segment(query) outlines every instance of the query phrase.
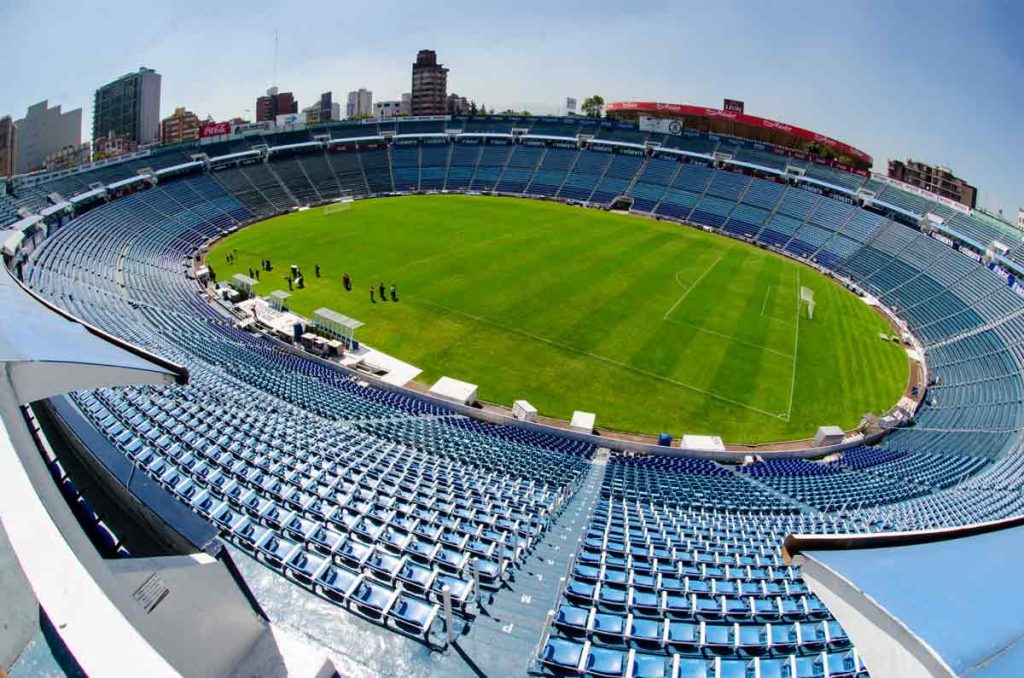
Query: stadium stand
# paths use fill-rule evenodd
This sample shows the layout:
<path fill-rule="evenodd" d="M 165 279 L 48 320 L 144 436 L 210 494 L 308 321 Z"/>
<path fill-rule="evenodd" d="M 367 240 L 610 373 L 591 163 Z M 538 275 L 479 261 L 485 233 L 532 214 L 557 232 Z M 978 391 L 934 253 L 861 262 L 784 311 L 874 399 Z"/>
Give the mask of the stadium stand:
<path fill-rule="evenodd" d="M 298 586 L 388 630 L 433 643 L 446 587 L 461 620 L 478 620 L 480 588 L 490 595 L 521 585 L 515 576 L 594 476 L 594 504 L 578 547 L 564 554 L 567 576 L 551 618 L 539 621 L 539 662 L 551 671 L 597 675 L 808 676 L 867 675 L 860 657 L 840 624 L 779 553 L 785 535 L 924 529 L 1006 517 L 1024 512 L 1020 443 L 1024 420 L 1022 299 L 995 270 L 889 212 L 854 203 L 849 193 L 869 182 L 831 168 L 808 165 L 807 172 L 832 190 L 670 152 L 708 153 L 723 142 L 706 137 L 666 137 L 661 150 L 578 144 L 582 123 L 571 119 L 529 119 L 529 134 L 561 139 L 508 139 L 513 123 L 497 117 L 457 120 L 463 132 L 495 137 L 374 139 L 288 150 L 167 179 L 84 212 L 55 230 L 18 263 L 25 285 L 68 312 L 138 346 L 188 367 L 192 380 L 184 387 L 139 386 L 76 392 L 70 398 L 88 421 L 137 468 L 218 529 L 224 539 Z M 421 398 L 366 386 L 341 370 L 285 352 L 268 338 L 236 329 L 232 317 L 207 303 L 183 268 L 201 246 L 231 230 L 293 208 L 348 196 L 442 190 L 540 196 L 607 206 L 620 195 L 631 196 L 635 212 L 716 229 L 817 263 L 892 306 L 923 344 L 931 374 L 937 375 L 912 425 L 893 432 L 876 445 L 847 449 L 830 460 L 768 459 L 737 467 L 705 459 L 614 452 L 599 464 L 594 445 L 554 434 L 483 423 Z M 29 186 L 0 201 L 0 219 L 12 224 L 19 208 L 37 209 L 53 191 L 65 197 L 146 167 L 171 166 L 189 155 L 183 148 L 153 158 Z M 120 549 L 53 460 L 52 476 L 111 556 Z M 1005 236 L 991 221 L 946 210 L 950 228 L 981 243 Z M 878 200 L 917 214 L 937 213 L 935 204 L 887 184 L 879 187 Z M 734 155 L 771 171 L 788 161 L 766 150 L 737 146 Z M 637 130 L 596 126 L 597 137 L 625 145 L 651 141 Z M 378 125 L 331 125 L 332 140 L 377 135 Z M 438 134 L 444 121 L 401 121 L 399 135 Z M 313 141 L 309 131 L 264 138 L 271 147 Z"/>

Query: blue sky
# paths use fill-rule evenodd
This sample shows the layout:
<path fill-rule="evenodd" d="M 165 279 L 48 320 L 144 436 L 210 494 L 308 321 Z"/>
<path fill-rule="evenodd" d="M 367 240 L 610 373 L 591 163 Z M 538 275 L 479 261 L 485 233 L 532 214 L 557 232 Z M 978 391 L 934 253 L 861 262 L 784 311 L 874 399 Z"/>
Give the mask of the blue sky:
<path fill-rule="evenodd" d="M 771 2 L 533 2 L 350 2 L 244 3 L 232 1 L 95 2 L 0 0 L 0 62 L 5 65 L 0 92 L 0 113 L 22 117 L 28 105 L 45 98 L 66 108 L 83 107 L 84 135 L 89 137 L 92 93 L 96 86 L 145 64 L 163 74 L 162 114 L 179 105 L 218 119 L 251 114 L 255 97 L 273 83 L 273 30 L 280 32 L 277 84 L 295 93 L 302 107 L 329 89 L 338 97 L 361 86 L 373 90 L 375 99 L 395 98 L 409 88 L 409 68 L 418 48 L 433 48 L 449 69 L 449 89 L 493 107 L 555 113 L 567 97 L 601 93 L 607 101 L 635 99 L 720 106 L 723 97 L 745 99 L 748 112 L 814 129 L 867 150 L 883 172 L 887 158 L 913 158 L 948 166 L 980 188 L 980 204 L 1013 217 L 1024 199 L 1024 42 L 1019 38 L 1024 19 L 1024 3 L 1007 1 Z"/>

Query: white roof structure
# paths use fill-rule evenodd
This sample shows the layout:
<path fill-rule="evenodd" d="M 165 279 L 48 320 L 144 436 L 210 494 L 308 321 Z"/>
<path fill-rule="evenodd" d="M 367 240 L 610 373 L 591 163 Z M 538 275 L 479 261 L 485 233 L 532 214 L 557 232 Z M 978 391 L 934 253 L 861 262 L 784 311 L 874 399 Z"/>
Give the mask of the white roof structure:
<path fill-rule="evenodd" d="M 455 402 L 467 405 L 471 405 L 477 401 L 477 385 L 443 376 L 429 389 L 430 394 Z"/>
<path fill-rule="evenodd" d="M 360 321 L 356 320 L 325 307 L 322 307 L 313 312 L 313 320 L 316 325 L 331 334 L 351 340 L 354 336 L 355 330 L 365 325 Z"/>
<path fill-rule="evenodd" d="M 314 312 L 314 318 L 339 325 L 348 329 L 354 330 L 365 325 L 360 321 L 356 320 L 327 308 L 321 307 Z"/>
<path fill-rule="evenodd" d="M 24 239 L 24 233 L 20 230 L 5 230 L 0 232 L 0 247 L 5 255 L 11 257 L 16 255 L 21 244 Z"/>
<path fill-rule="evenodd" d="M 239 273 L 232 276 L 232 280 L 238 285 L 250 291 L 258 282 L 258 281 L 243 274 Z"/>
<path fill-rule="evenodd" d="M 0 316 L 0 362 L 6 364 L 8 377 L 19 403 L 26 403 L 74 390 L 143 383 L 168 384 L 186 378 L 186 371 L 70 318 L 32 295 L 13 279 L 5 268 L 0 275 L 0 295 L 4 300 Z"/>
<path fill-rule="evenodd" d="M 725 446 L 721 438 L 717 436 L 697 435 L 683 435 L 680 442 L 680 448 L 698 451 L 717 452 L 725 451 Z"/>
<path fill-rule="evenodd" d="M 577 432 L 588 433 L 593 433 L 596 422 L 596 414 L 582 411 L 574 411 L 570 424 L 570 430 Z"/>

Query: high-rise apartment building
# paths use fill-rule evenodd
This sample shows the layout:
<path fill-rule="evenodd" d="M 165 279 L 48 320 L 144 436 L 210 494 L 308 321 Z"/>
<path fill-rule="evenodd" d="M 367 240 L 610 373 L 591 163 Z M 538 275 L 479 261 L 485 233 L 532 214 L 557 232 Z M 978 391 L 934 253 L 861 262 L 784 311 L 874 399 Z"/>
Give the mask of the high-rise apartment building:
<path fill-rule="evenodd" d="M 374 111 L 372 97 L 372 92 L 363 88 L 348 93 L 346 108 L 346 118 L 365 117 L 372 116 Z"/>
<path fill-rule="evenodd" d="M 161 90 L 161 76 L 154 69 L 140 68 L 138 72 L 127 74 L 97 89 L 94 97 L 93 126 L 92 134 L 94 142 L 99 138 L 123 137 L 141 145 L 159 142 L 161 131 L 159 114 Z"/>
<path fill-rule="evenodd" d="M 412 69 L 411 116 L 445 115 L 447 108 L 447 79 L 448 69 L 437 63 L 436 53 L 432 50 L 420 50 Z"/>
<path fill-rule="evenodd" d="M 13 175 L 14 171 L 17 140 L 17 128 L 11 116 L 7 115 L 0 119 L 0 177 Z"/>
<path fill-rule="evenodd" d="M 298 103 L 291 92 L 280 92 L 276 86 L 268 89 L 266 95 L 256 98 L 256 122 L 262 122 L 266 121 L 274 122 L 278 115 L 293 114 L 298 113 Z"/>
<path fill-rule="evenodd" d="M 29 107 L 25 117 L 15 122 L 17 143 L 15 152 L 14 173 L 21 174 L 43 169 L 47 156 L 62 148 L 79 144 L 81 140 L 82 111 L 80 108 L 64 113 L 59 105 L 51 108 L 45 100 Z"/>

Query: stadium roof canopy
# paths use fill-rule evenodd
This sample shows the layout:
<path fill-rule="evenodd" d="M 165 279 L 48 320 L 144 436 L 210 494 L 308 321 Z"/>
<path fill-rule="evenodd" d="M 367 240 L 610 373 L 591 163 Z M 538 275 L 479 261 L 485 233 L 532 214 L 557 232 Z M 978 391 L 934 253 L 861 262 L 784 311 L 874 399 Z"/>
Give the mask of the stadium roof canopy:
<path fill-rule="evenodd" d="M 0 277 L 0 297 L 5 301 L 0 307 L 0 362 L 5 363 L 10 382 L 19 403 L 27 403 L 71 390 L 140 383 L 171 383 L 188 379 L 186 371 L 72 319 L 36 298 L 19 285 L 5 268 Z"/>
<path fill-rule="evenodd" d="M 353 331 L 365 325 L 360 321 L 356 320 L 325 307 L 321 307 L 314 312 L 314 318 L 320 320 L 335 324 L 342 328 Z"/>
<path fill-rule="evenodd" d="M 610 103 L 605 107 L 609 117 L 635 119 L 644 116 L 658 118 L 673 118 L 681 120 L 685 129 L 730 135 L 793 149 L 860 169 L 870 168 L 874 159 L 866 152 L 828 136 L 797 126 L 743 113 L 693 105 L 631 101 Z"/>
<path fill-rule="evenodd" d="M 991 523 L 923 532 L 852 536 L 793 536 L 786 540 L 786 552 L 801 569 L 811 588 L 835 614 L 853 640 L 866 664 L 880 675 L 927 675 L 1018 676 L 1024 663 L 1024 617 L 1019 606 L 1024 599 L 1024 579 L 1017 573 L 1024 556 L 1024 517 Z"/>

